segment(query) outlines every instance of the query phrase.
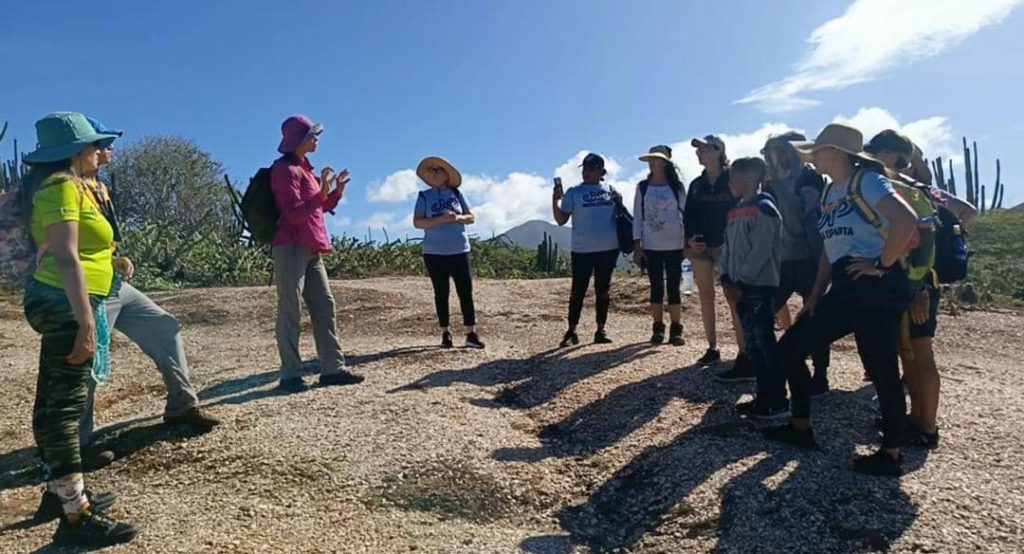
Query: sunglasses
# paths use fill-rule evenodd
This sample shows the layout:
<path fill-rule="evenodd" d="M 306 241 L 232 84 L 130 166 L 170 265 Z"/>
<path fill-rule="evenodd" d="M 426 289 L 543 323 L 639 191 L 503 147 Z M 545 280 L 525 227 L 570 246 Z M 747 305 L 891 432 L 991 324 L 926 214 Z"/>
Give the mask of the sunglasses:
<path fill-rule="evenodd" d="M 436 166 L 432 166 L 427 168 L 427 172 L 434 174 L 446 174 L 447 172 L 445 168 Z"/>

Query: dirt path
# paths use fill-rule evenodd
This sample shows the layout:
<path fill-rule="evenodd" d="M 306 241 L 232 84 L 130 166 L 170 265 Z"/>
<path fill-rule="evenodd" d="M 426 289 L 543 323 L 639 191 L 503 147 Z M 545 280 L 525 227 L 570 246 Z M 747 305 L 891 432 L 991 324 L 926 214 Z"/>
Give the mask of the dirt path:
<path fill-rule="evenodd" d="M 941 319 L 938 354 L 943 375 L 942 447 L 930 455 L 908 452 L 909 474 L 899 482 L 854 476 L 844 466 L 854 451 L 866 451 L 878 439 L 872 427 L 877 408 L 850 341 L 833 348 L 833 394 L 815 403 L 815 424 L 823 451 L 808 454 L 765 443 L 753 425 L 737 417 L 731 405 L 750 389 L 712 382 L 713 370 L 690 366 L 705 348 L 696 308 L 686 311 L 687 347 L 649 347 L 643 282 L 617 281 L 610 328 L 615 344 L 554 350 L 563 330 L 568 281 L 479 281 L 476 286 L 485 351 L 437 349 L 429 281 L 401 278 L 334 283 L 346 354 L 368 379 L 362 386 L 274 396 L 273 292 L 266 288 L 185 291 L 154 295 L 183 322 L 194 382 L 202 399 L 225 423 L 208 435 L 180 436 L 160 425 L 163 384 L 147 359 L 121 337 L 115 339 L 113 382 L 99 392 L 97 417 L 102 440 L 120 455 L 118 462 L 86 477 L 92 488 L 120 493 L 114 513 L 144 528 L 136 541 L 111 552 L 517 552 L 560 553 L 620 550 L 624 552 L 1018 552 L 1024 549 L 1024 372 L 1024 317 L 976 313 Z M 31 450 L 30 412 L 34 393 L 38 341 L 21 317 L 18 299 L 0 300 L 0 368 L 6 380 L 0 419 L 0 553 L 45 551 L 56 523 L 28 528 L 20 523 L 34 510 L 40 490 Z M 718 318 L 727 358 L 735 352 L 726 318 Z M 304 353 L 314 353 L 309 333 L 303 335 Z M 580 334 L 586 343 L 594 327 L 585 322 Z M 583 321 L 593 321 L 590 304 Z"/>

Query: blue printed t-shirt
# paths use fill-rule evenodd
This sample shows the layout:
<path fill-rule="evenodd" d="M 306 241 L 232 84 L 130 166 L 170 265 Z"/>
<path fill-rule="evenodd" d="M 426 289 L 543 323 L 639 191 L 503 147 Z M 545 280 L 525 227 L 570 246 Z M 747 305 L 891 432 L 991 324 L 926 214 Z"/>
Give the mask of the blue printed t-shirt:
<path fill-rule="evenodd" d="M 818 226 L 819 232 L 824 242 L 824 248 L 831 264 L 844 257 L 861 258 L 872 260 L 880 259 L 885 246 L 885 240 L 877 229 L 857 212 L 848 197 L 849 179 L 841 184 L 832 186 L 822 203 L 822 214 Z M 861 180 L 861 194 L 865 201 L 877 212 L 877 205 L 886 196 L 896 194 L 888 179 L 876 172 L 865 172 Z M 888 230 L 890 223 L 879 213 L 879 218 L 884 228 Z"/>
<path fill-rule="evenodd" d="M 456 255 L 470 252 L 470 243 L 465 229 L 465 225 L 457 223 L 445 223 L 424 231 L 423 248 L 423 253 L 429 255 Z M 417 217 L 435 218 L 443 215 L 448 212 L 452 212 L 458 215 L 465 215 L 469 213 L 468 202 L 464 209 L 455 190 L 449 187 L 445 187 L 440 189 L 434 188 L 420 192 L 418 196 L 415 211 Z"/>
<path fill-rule="evenodd" d="M 609 186 L 602 184 L 581 184 L 567 190 L 559 208 L 572 216 L 571 251 L 577 253 L 588 253 L 618 250 L 619 246 L 614 213 L 614 203 Z"/>

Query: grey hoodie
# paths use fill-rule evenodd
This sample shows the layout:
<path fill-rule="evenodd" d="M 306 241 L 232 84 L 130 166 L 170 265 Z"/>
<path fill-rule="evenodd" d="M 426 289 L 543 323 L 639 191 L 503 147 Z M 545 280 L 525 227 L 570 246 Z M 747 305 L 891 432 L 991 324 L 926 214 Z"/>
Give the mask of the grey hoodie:
<path fill-rule="evenodd" d="M 778 287 L 780 280 L 782 221 L 780 214 L 770 195 L 763 192 L 753 199 L 741 201 L 729 211 L 721 262 L 722 281 L 734 283 L 746 287 Z"/>
<path fill-rule="evenodd" d="M 779 168 L 770 165 L 769 174 L 773 176 L 769 190 L 782 217 L 783 226 L 781 259 L 785 262 L 806 259 L 818 260 L 822 250 L 822 241 L 817 228 L 820 215 L 821 193 L 824 184 L 822 178 L 804 163 L 788 140 L 773 139 L 768 142 L 766 148 L 777 148 L 788 161 L 788 167 L 796 169 L 783 178 L 776 177 L 782 172 Z M 772 164 L 770 156 L 768 160 Z"/>

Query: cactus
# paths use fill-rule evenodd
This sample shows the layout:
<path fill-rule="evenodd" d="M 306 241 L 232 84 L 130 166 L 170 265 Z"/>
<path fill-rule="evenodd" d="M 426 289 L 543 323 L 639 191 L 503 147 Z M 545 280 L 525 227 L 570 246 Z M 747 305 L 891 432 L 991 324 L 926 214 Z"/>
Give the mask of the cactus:
<path fill-rule="evenodd" d="M 537 262 L 536 266 L 538 271 L 544 273 L 551 273 L 557 271 L 558 267 L 559 251 L 558 245 L 554 243 L 552 236 L 544 233 L 542 242 L 537 247 Z"/>
<path fill-rule="evenodd" d="M 973 164 L 974 162 L 973 171 L 973 180 L 975 188 L 975 199 L 977 200 L 979 197 L 979 191 L 980 183 L 978 167 L 978 162 L 979 162 L 977 150 L 977 145 L 976 141 L 973 141 Z M 984 205 L 984 199 L 982 199 L 981 204 Z"/>
<path fill-rule="evenodd" d="M 990 210 L 994 210 L 1001 207 L 1000 199 L 1003 193 L 1003 186 L 1001 183 L 1001 161 L 997 157 L 996 164 L 996 178 L 992 198 L 992 202 Z"/>
<path fill-rule="evenodd" d="M 955 179 L 955 174 L 953 170 L 953 161 L 951 158 L 949 161 L 949 191 L 952 195 L 957 196 L 957 191 Z"/>
<path fill-rule="evenodd" d="M 975 183 L 973 182 L 972 175 L 971 151 L 968 146 L 966 137 L 963 137 L 963 149 L 966 185 L 967 197 L 967 201 L 972 204 L 977 204 Z"/>

